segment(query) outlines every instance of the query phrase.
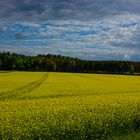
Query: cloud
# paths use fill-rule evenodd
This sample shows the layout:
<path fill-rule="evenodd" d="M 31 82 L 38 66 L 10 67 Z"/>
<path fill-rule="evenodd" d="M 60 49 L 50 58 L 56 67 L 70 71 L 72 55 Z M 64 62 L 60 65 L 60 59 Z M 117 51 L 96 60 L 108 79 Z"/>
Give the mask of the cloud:
<path fill-rule="evenodd" d="M 4 32 L 2 28 L 0 28 L 0 34 L 2 34 Z"/>
<path fill-rule="evenodd" d="M 140 43 L 139 38 L 140 20 L 140 16 L 132 15 L 121 15 L 119 16 L 114 16 L 114 20 L 112 22 L 112 18 L 101 19 L 91 21 L 65 20 L 59 20 L 59 23 L 55 20 L 51 20 L 47 22 L 39 23 L 29 22 L 18 22 L 15 24 L 10 24 L 5 26 L 7 34 L 14 35 L 17 40 L 2 40 L 0 46 L 5 46 L 5 48 L 11 46 L 11 50 L 22 50 L 28 54 L 50 53 L 57 54 L 68 55 L 74 57 L 78 57 L 82 59 L 90 59 L 103 60 L 101 59 L 108 60 L 114 59 L 119 60 L 130 60 L 135 58 L 139 59 L 139 57 L 134 57 L 135 54 L 140 51 L 139 45 Z"/>
<path fill-rule="evenodd" d="M 25 39 L 26 37 L 22 34 L 24 33 L 17 33 L 13 36 L 17 39 Z"/>
<path fill-rule="evenodd" d="M 66 55 L 74 57 L 78 57 L 84 59 L 101 59 L 132 60 L 140 60 L 139 54 L 140 50 L 140 38 L 139 40 L 140 32 L 140 0 L 33 0 L 21 0 L 23 1 L 15 0 L 5 0 L 0 2 L 0 45 L 0 51 L 5 50 L 21 52 L 28 54 L 50 53 Z"/>
<path fill-rule="evenodd" d="M 31 0 L 21 0 L 23 1 L 15 0 L 3 0 L 5 1 L 0 1 L 0 18 L 9 21 L 10 18 L 13 21 L 21 20 L 24 21 L 34 21 L 32 20 L 39 21 L 45 21 L 51 19 L 68 19 L 85 20 L 85 21 L 93 19 L 100 18 L 108 16 L 123 14 L 125 13 L 138 14 L 140 13 L 140 1 L 138 0 L 75 0 L 60 0 Z"/>

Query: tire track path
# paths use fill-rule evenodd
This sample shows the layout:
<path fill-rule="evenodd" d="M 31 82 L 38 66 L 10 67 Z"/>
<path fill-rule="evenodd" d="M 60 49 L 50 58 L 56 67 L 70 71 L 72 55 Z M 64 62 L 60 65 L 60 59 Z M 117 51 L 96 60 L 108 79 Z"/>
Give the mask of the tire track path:
<path fill-rule="evenodd" d="M 47 80 L 47 79 L 49 75 L 49 73 L 45 73 L 39 80 L 31 82 L 28 84 L 24 86 L 18 88 L 11 91 L 1 93 L 0 96 L 0 100 L 2 100 L 14 98 L 18 97 L 20 95 L 31 92 L 37 88 L 46 80 Z"/>

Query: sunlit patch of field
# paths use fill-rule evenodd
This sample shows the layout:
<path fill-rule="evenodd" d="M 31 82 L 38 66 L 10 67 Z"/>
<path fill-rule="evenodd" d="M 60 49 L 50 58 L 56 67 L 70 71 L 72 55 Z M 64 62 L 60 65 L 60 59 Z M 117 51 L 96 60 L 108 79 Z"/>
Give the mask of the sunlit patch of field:
<path fill-rule="evenodd" d="M 128 139 L 127 134 L 132 136 L 128 138 L 134 138 L 132 134 L 139 134 L 140 124 L 140 77 L 136 76 L 105 75 L 88 74 L 54 73 L 13 72 L 8 74 L 4 73 L 0 73 L 0 139 L 22 139 L 77 139 L 110 139 L 120 137 L 124 139 Z"/>

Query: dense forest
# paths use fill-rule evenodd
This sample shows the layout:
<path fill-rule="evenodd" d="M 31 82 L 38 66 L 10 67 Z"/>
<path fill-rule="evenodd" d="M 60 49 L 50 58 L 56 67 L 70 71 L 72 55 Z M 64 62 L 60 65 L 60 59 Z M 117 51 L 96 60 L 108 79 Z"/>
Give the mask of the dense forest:
<path fill-rule="evenodd" d="M 140 62 L 118 61 L 101 61 L 85 60 L 81 60 L 77 58 L 72 58 L 64 56 L 58 55 L 50 55 L 52 54 L 45 55 L 31 56 L 27 56 L 20 54 L 13 53 L 7 52 L 2 52 L 4 53 L 0 53 L 0 70 L 10 70 L 29 71 L 43 71 L 62 72 L 71 72 L 90 73 L 102 73 L 121 74 L 136 74 L 140 73 Z"/>

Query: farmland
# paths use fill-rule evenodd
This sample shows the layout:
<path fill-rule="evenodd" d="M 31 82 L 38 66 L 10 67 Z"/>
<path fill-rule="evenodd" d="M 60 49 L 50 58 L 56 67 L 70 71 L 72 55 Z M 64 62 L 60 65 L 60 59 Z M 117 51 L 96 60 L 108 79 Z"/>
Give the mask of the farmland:
<path fill-rule="evenodd" d="M 109 139 L 116 138 L 120 136 L 124 139 L 128 139 L 127 135 L 132 135 L 128 138 L 134 138 L 137 134 L 139 137 L 140 121 L 140 76 L 105 75 L 71 73 L 31 72 L 13 72 L 9 73 L 1 72 L 0 75 L 0 139 L 70 139 Z"/>

